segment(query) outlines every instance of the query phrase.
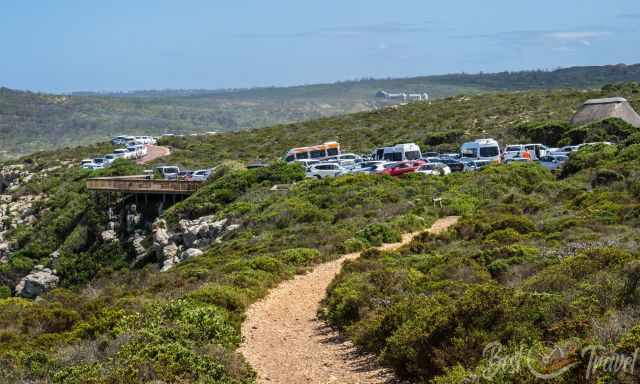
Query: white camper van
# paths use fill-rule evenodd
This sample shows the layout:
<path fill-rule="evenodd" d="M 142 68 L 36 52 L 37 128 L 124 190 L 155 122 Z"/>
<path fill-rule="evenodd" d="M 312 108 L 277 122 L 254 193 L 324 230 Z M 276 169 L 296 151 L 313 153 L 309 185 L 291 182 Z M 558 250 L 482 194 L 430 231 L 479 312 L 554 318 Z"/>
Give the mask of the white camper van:
<path fill-rule="evenodd" d="M 461 154 L 462 158 L 500 162 L 500 156 L 501 154 L 499 145 L 497 141 L 493 139 L 479 139 L 472 142 L 464 143 L 461 148 Z"/>
<path fill-rule="evenodd" d="M 373 154 L 374 160 L 381 160 L 393 162 L 399 161 L 412 160 L 416 160 L 421 159 L 422 155 L 420 147 L 414 143 L 406 143 L 404 144 L 398 144 L 394 146 L 390 147 L 386 147 L 377 149 Z"/>

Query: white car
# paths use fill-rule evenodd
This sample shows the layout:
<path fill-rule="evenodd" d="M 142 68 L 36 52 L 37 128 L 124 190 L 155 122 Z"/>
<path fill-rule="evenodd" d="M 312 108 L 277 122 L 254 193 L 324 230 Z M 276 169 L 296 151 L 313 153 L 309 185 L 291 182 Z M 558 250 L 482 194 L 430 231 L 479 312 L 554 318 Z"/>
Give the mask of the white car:
<path fill-rule="evenodd" d="M 382 161 L 371 161 L 363 163 L 360 167 L 351 170 L 351 173 L 356 174 L 382 174 L 385 169 L 385 165 L 390 164 Z"/>
<path fill-rule="evenodd" d="M 111 164 L 104 158 L 104 157 L 101 157 L 93 159 L 93 164 L 100 165 L 102 168 L 107 167 Z"/>
<path fill-rule="evenodd" d="M 350 153 L 346 153 L 348 154 L 343 154 L 329 157 L 324 160 L 327 162 L 337 162 L 342 166 L 346 168 L 355 168 L 357 164 L 362 162 L 362 157 L 358 155 Z"/>
<path fill-rule="evenodd" d="M 328 177 L 335 177 L 349 173 L 349 170 L 337 163 L 319 163 L 311 166 L 307 172 L 307 177 L 320 179 Z"/>
<path fill-rule="evenodd" d="M 148 136 L 136 136 L 136 141 L 144 145 L 149 144 L 153 144 L 154 141 L 152 137 Z"/>
<path fill-rule="evenodd" d="M 125 135 L 121 135 L 119 136 L 113 137 L 111 141 L 113 145 L 124 145 L 130 140 L 136 139 L 132 136 Z"/>
<path fill-rule="evenodd" d="M 317 164 L 322 163 L 318 160 L 306 159 L 301 159 L 299 160 L 294 160 L 295 163 L 299 163 L 303 165 L 305 168 L 305 170 L 309 170 L 310 167 Z"/>
<path fill-rule="evenodd" d="M 121 158 L 128 159 L 129 157 L 129 152 L 124 148 L 120 148 L 113 150 L 112 154 L 117 158 Z"/>
<path fill-rule="evenodd" d="M 505 160 L 508 159 L 520 156 L 521 153 L 525 151 L 525 146 L 520 144 L 511 144 L 506 146 L 503 153 L 503 157 Z"/>
<path fill-rule="evenodd" d="M 550 170 L 554 170 L 560 167 L 568 160 L 568 156 L 564 155 L 563 155 L 551 154 L 553 155 L 548 155 L 541 158 L 540 160 L 540 164 Z"/>
<path fill-rule="evenodd" d="M 433 175 L 438 176 L 451 174 L 451 170 L 446 164 L 442 163 L 428 163 L 421 166 L 416 170 L 416 173 L 428 175 Z"/>
<path fill-rule="evenodd" d="M 117 159 L 116 155 L 112 154 L 108 154 L 104 156 L 105 161 L 110 165 Z"/>
<path fill-rule="evenodd" d="M 103 169 L 105 167 L 101 164 L 100 164 L 91 163 L 82 165 L 83 170 L 84 169 L 91 170 Z"/>
<path fill-rule="evenodd" d="M 191 181 L 205 181 L 209 178 L 211 174 L 211 170 L 210 169 L 206 169 L 204 170 L 200 170 L 194 171 L 190 178 Z"/>
<path fill-rule="evenodd" d="M 83 159 L 82 161 L 81 159 L 80 166 L 83 167 L 85 165 L 89 164 L 93 164 L 93 159 Z"/>

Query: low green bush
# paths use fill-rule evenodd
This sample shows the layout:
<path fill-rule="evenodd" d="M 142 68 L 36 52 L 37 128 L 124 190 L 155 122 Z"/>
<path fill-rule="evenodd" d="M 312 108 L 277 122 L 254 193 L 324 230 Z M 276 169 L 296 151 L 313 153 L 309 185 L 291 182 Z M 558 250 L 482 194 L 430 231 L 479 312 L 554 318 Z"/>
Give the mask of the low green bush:
<path fill-rule="evenodd" d="M 399 242 L 401 239 L 401 234 L 397 231 L 385 224 L 374 223 L 368 225 L 356 233 L 356 237 L 360 239 L 370 246 L 381 246 L 382 244 Z"/>
<path fill-rule="evenodd" d="M 2 285 L 0 285 L 0 300 L 5 299 L 9 297 L 11 297 L 11 290 L 9 287 Z"/>
<path fill-rule="evenodd" d="M 296 248 L 292 249 L 288 249 L 282 252 L 281 257 L 282 261 L 288 264 L 296 266 L 308 266 L 316 263 L 320 261 L 321 256 L 319 251 L 315 249 L 303 248 Z"/>

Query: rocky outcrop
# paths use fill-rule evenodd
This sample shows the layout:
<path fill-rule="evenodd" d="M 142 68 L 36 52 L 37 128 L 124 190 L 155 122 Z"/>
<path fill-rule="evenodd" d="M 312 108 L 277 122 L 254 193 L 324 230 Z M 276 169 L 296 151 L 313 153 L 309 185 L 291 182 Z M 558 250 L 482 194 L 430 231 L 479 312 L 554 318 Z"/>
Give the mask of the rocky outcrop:
<path fill-rule="evenodd" d="M 197 257 L 203 255 L 204 252 L 202 250 L 195 248 L 189 248 L 182 253 L 183 259 L 184 260 L 188 260 L 188 259 Z"/>
<path fill-rule="evenodd" d="M 161 271 L 164 272 L 170 269 L 174 266 L 183 260 L 178 256 L 179 252 L 178 248 L 175 243 L 170 243 L 162 248 L 160 256 L 162 263 Z"/>
<path fill-rule="evenodd" d="M 142 231 L 136 231 L 133 235 L 129 240 L 133 249 L 134 255 L 134 260 L 131 267 L 134 267 L 140 265 L 146 261 L 149 256 L 149 252 L 144 246 L 143 244 L 146 239 Z"/>
<path fill-rule="evenodd" d="M 23 278 L 15 288 L 16 294 L 18 296 L 33 299 L 56 287 L 59 281 L 59 279 L 55 271 L 48 268 L 44 268 L 43 266 L 36 266 L 32 272 Z"/>
<path fill-rule="evenodd" d="M 162 264 L 161 270 L 166 271 L 183 261 L 193 258 L 201 256 L 204 249 L 214 242 L 221 242 L 225 235 L 230 232 L 238 229 L 239 225 L 229 225 L 228 219 L 216 220 L 215 216 L 207 216 L 192 220 L 182 220 L 178 223 L 176 233 L 169 233 L 166 221 L 162 219 L 156 220 L 153 225 L 153 248 L 157 258 Z"/>
<path fill-rule="evenodd" d="M 106 230 L 102 232 L 100 236 L 103 242 L 113 242 L 118 241 L 118 237 L 116 232 L 114 231 L 116 230 Z"/>
<path fill-rule="evenodd" d="M 8 242 L 3 242 L 2 240 L 2 236 L 0 236 L 0 264 L 4 264 L 8 262 L 9 261 L 8 257 L 9 257 L 10 246 Z"/>

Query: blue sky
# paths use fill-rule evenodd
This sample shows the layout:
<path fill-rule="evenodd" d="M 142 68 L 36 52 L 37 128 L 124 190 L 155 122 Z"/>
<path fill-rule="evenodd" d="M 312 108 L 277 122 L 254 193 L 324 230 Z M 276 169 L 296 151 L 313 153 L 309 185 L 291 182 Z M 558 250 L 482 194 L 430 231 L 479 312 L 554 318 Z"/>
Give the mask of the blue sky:
<path fill-rule="evenodd" d="M 0 86 L 52 92 L 181 88 L 221 88 L 305 84 L 368 77 L 402 77 L 459 72 L 481 72 L 640 62 L 640 1 L 636 0 L 517 0 L 467 0 L 449 1 L 409 0 L 330 0 L 316 1 L 284 0 L 102 0 L 3 0 L 0 6 Z"/>

